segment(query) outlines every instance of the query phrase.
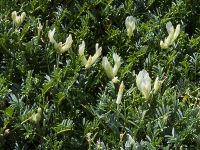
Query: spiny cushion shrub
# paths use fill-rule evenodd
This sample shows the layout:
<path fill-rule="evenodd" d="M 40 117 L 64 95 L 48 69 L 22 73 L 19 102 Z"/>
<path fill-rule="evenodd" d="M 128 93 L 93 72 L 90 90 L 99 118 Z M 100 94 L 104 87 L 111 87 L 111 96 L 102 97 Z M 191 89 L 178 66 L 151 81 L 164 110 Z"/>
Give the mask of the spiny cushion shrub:
<path fill-rule="evenodd" d="M 86 0 L 82 1 L 46 0 L 40 1 L 34 0 L 26 1 L 18 0 L 0 1 L 0 138 L 0 149 L 136 149 L 174 149 L 193 148 L 198 149 L 200 144 L 200 120 L 199 104 L 200 96 L 200 28 L 200 11 L 199 0 L 167 0 L 163 1 L 153 0 L 149 1 L 143 0 L 126 0 L 122 1 L 104 0 Z M 172 36 L 172 30 L 165 26 L 171 22 L 175 28 L 180 23 L 180 31 L 177 38 L 164 48 L 160 44 L 161 40 L 166 43 Z M 84 40 L 85 45 L 81 45 Z M 84 67 L 88 63 L 89 67 Z"/>

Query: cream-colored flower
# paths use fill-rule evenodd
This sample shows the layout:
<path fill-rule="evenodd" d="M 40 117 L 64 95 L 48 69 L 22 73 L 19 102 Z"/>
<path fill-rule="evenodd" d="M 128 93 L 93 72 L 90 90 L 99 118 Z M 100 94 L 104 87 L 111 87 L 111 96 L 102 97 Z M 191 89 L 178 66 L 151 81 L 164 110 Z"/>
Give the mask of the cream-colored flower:
<path fill-rule="evenodd" d="M 83 65 L 85 66 L 87 62 L 84 52 L 85 50 L 85 43 L 83 40 L 82 42 L 79 46 L 79 56 L 81 56 Z"/>
<path fill-rule="evenodd" d="M 55 44 L 53 45 L 57 44 L 57 43 L 54 38 L 55 31 L 55 27 L 53 30 L 49 30 L 48 35 L 48 37 L 51 43 Z"/>
<path fill-rule="evenodd" d="M 151 87 L 151 77 L 150 79 L 149 75 L 147 71 L 143 69 L 143 70 L 139 72 L 139 73 L 136 77 L 136 83 L 138 88 L 145 98 L 146 99 L 148 99 L 150 97 Z"/>
<path fill-rule="evenodd" d="M 136 25 L 135 27 L 136 19 L 132 16 L 128 16 L 125 21 L 125 25 L 127 30 L 127 34 L 130 38 L 133 34 L 133 30 L 134 32 Z"/>
<path fill-rule="evenodd" d="M 60 53 L 64 53 L 66 51 L 70 48 L 71 48 L 73 42 L 72 37 L 72 36 L 70 33 L 69 36 L 67 38 L 65 43 L 64 44 L 60 44 L 62 45 L 59 50 Z"/>
<path fill-rule="evenodd" d="M 99 44 L 97 42 L 95 47 L 96 51 L 93 57 L 92 58 L 92 65 L 95 61 L 96 63 L 96 61 L 101 54 L 102 52 L 102 47 L 99 47 Z"/>
<path fill-rule="evenodd" d="M 26 14 L 25 12 L 22 12 L 22 14 L 18 16 L 16 11 L 13 11 L 11 15 L 11 17 L 16 25 L 16 26 L 20 26 L 23 22 L 25 20 Z"/>
<path fill-rule="evenodd" d="M 109 62 L 107 57 L 103 57 L 102 64 L 103 67 L 109 79 L 110 79 L 115 82 L 117 78 L 116 77 L 118 71 L 121 65 L 121 57 L 115 53 L 113 53 L 113 57 L 115 65 L 114 63 L 114 67 L 111 66 L 110 62 Z"/>
<path fill-rule="evenodd" d="M 113 57 L 115 64 L 113 68 L 113 75 L 116 76 L 119 69 L 121 65 L 121 57 L 115 53 L 113 53 Z"/>
<path fill-rule="evenodd" d="M 94 55 L 92 56 L 90 55 L 88 59 L 88 61 L 86 58 L 84 53 L 85 47 L 85 43 L 83 40 L 81 45 L 79 45 L 79 56 L 83 57 L 82 58 L 82 62 L 86 69 L 90 68 L 92 65 L 93 64 L 97 61 L 98 57 L 100 57 L 102 52 L 102 48 L 101 46 L 100 48 L 98 43 L 96 43 L 96 51 Z"/>
<path fill-rule="evenodd" d="M 54 38 L 55 31 L 55 27 L 54 29 L 49 31 L 48 34 L 49 39 L 52 44 L 54 44 L 54 48 L 57 50 L 58 50 L 59 53 L 63 53 L 66 52 L 70 47 L 71 49 L 71 46 L 73 42 L 71 34 L 69 34 L 69 36 L 67 38 L 65 43 L 59 42 L 58 44 Z"/>
<path fill-rule="evenodd" d="M 90 55 L 86 63 L 85 68 L 87 69 L 91 67 L 92 63 L 92 56 Z"/>
<path fill-rule="evenodd" d="M 166 24 L 166 28 L 168 33 L 168 37 L 166 39 L 165 37 L 164 43 L 161 39 L 160 44 L 161 48 L 164 49 L 168 48 L 171 44 L 172 45 L 177 38 L 180 32 L 180 24 L 177 25 L 175 30 L 174 31 L 174 27 L 171 22 L 169 22 Z"/>
<path fill-rule="evenodd" d="M 116 104 L 118 104 L 118 106 L 121 102 L 122 96 L 123 96 L 123 92 L 125 87 L 123 81 L 122 81 L 120 85 L 117 97 Z"/>
<path fill-rule="evenodd" d="M 163 81 L 161 81 L 160 82 L 159 77 L 156 77 L 155 81 L 154 82 L 154 93 L 155 93 L 161 88 Z"/>
<path fill-rule="evenodd" d="M 102 65 L 108 77 L 108 78 L 113 79 L 114 78 L 112 66 L 111 66 L 110 62 L 109 62 L 107 57 L 103 57 L 102 61 Z"/>

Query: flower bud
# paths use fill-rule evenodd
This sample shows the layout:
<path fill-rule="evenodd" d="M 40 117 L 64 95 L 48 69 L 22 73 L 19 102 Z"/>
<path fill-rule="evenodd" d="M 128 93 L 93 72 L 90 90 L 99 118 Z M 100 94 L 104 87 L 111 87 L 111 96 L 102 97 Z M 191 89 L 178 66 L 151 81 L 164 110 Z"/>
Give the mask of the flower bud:
<path fill-rule="evenodd" d="M 115 64 L 113 70 L 113 75 L 116 76 L 119 68 L 120 68 L 121 64 L 121 60 L 120 56 L 115 53 L 113 53 L 113 57 Z"/>
<path fill-rule="evenodd" d="M 79 46 L 79 55 L 82 59 L 82 64 L 85 66 L 87 62 L 84 52 L 85 50 L 85 43 L 83 40 L 82 42 Z"/>
<path fill-rule="evenodd" d="M 116 104 L 118 104 L 118 106 L 121 102 L 122 97 L 123 93 L 125 87 L 123 81 L 122 81 L 120 85 L 117 97 Z"/>
<path fill-rule="evenodd" d="M 155 93 L 160 89 L 162 85 L 162 81 L 159 80 L 159 77 L 156 77 L 154 84 L 154 93 Z"/>
<path fill-rule="evenodd" d="M 97 61 L 98 57 L 100 57 L 102 51 L 102 47 L 98 47 L 99 45 L 100 44 L 96 43 L 96 51 L 94 55 L 92 56 L 90 55 L 87 61 L 86 58 L 84 54 L 85 47 L 85 43 L 83 40 L 81 45 L 79 45 L 79 56 L 82 57 L 82 62 L 86 69 L 90 68 L 92 65 L 93 64 Z"/>

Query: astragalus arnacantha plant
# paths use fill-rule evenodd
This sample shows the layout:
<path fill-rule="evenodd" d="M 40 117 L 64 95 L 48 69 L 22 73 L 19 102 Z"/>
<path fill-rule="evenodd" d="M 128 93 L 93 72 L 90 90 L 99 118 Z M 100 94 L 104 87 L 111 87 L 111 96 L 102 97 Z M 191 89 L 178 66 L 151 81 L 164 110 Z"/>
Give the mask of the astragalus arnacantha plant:
<path fill-rule="evenodd" d="M 199 12 L 200 8 L 198 0 L 188 1 L 181 0 L 157 1 L 132 1 L 128 0 L 120 1 L 97 0 L 93 1 L 60 1 L 44 0 L 20 1 L 1 1 L 0 16 L 0 150 L 15 149 L 39 150 L 48 149 L 64 150 L 89 149 L 113 150 L 170 149 L 200 149 L 199 135 L 200 129 L 200 111 L 199 107 L 200 97 L 200 65 Z M 24 11 L 27 15 L 22 15 Z"/>

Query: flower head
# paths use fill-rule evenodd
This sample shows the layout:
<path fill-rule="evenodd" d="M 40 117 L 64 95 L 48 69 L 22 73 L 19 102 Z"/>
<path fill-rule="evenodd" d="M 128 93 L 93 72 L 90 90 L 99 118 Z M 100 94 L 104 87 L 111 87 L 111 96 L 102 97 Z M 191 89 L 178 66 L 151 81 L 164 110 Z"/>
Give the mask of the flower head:
<path fill-rule="evenodd" d="M 150 95 L 151 89 L 151 78 L 150 78 L 148 73 L 147 71 L 143 69 L 143 70 L 139 72 L 139 73 L 136 77 L 136 83 L 138 88 L 145 98 L 146 99 L 148 99 Z"/>
<path fill-rule="evenodd" d="M 101 46 L 100 48 L 98 43 L 96 43 L 96 51 L 94 55 L 92 56 L 90 55 L 88 59 L 88 61 L 86 58 L 84 53 L 85 47 L 85 43 L 83 40 L 81 45 L 79 45 L 79 56 L 82 57 L 82 62 L 86 69 L 90 68 L 92 65 L 93 64 L 97 61 L 98 57 L 100 57 L 100 56 L 102 52 L 102 48 Z"/>
<path fill-rule="evenodd" d="M 111 79 L 115 84 L 118 80 L 116 76 L 119 69 L 121 65 L 121 57 L 115 53 L 113 53 L 113 57 L 115 65 L 114 63 L 114 67 L 111 66 L 110 62 L 109 62 L 107 57 L 103 57 L 102 64 L 103 67 L 109 79 Z"/>
<path fill-rule="evenodd" d="M 168 37 L 166 39 L 165 37 L 164 43 L 161 39 L 160 44 L 161 48 L 164 49 L 168 48 L 169 46 L 173 44 L 173 43 L 176 39 L 178 36 L 180 32 L 180 24 L 177 25 L 175 30 L 174 31 L 174 27 L 171 22 L 167 22 L 166 27 L 168 33 Z"/>
<path fill-rule="evenodd" d="M 66 51 L 70 48 L 71 48 L 73 42 L 72 37 L 72 36 L 70 33 L 69 36 L 67 38 L 65 43 L 63 44 L 62 45 L 60 48 L 59 52 L 62 53 L 64 53 Z"/>
<path fill-rule="evenodd" d="M 128 16 L 125 21 L 125 25 L 127 30 L 127 34 L 130 38 L 133 34 L 134 29 L 135 31 L 135 27 L 136 19 L 132 16 Z"/>
<path fill-rule="evenodd" d="M 66 42 L 65 43 L 59 42 L 58 44 L 54 38 L 55 31 L 55 27 L 54 29 L 49 31 L 48 34 L 49 39 L 52 44 L 54 44 L 54 48 L 58 50 L 59 53 L 63 53 L 69 49 L 69 47 L 70 49 L 73 42 L 71 34 L 66 38 Z"/>
<path fill-rule="evenodd" d="M 26 13 L 24 12 L 22 12 L 22 14 L 18 16 L 16 11 L 13 11 L 11 15 L 11 17 L 16 25 L 19 26 L 22 24 L 26 16 Z"/>

